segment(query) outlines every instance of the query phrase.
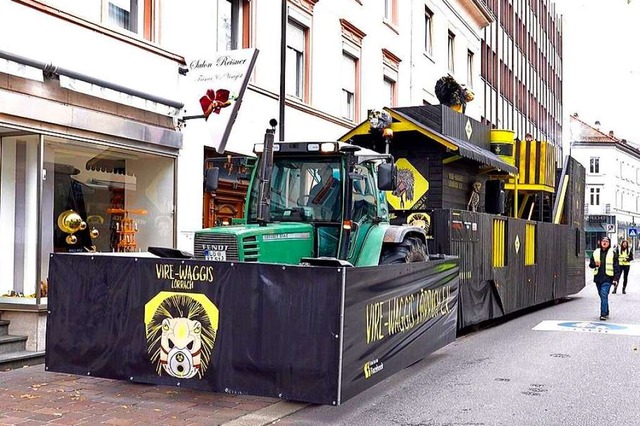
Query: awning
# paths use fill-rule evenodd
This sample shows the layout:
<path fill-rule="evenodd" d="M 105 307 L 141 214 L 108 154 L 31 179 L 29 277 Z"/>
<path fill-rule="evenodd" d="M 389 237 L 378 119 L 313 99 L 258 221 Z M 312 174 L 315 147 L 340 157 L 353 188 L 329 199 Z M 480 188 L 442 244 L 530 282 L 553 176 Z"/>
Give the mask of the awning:
<path fill-rule="evenodd" d="M 405 120 L 409 121 L 416 126 L 421 128 L 423 132 L 436 141 L 441 143 L 446 146 L 454 145 L 453 150 L 457 149 L 459 155 L 466 158 L 491 166 L 499 170 L 512 174 L 518 174 L 518 169 L 502 160 L 499 156 L 470 142 L 442 134 L 432 129 L 404 114 L 393 109 L 391 114 L 400 116 Z"/>
<path fill-rule="evenodd" d="M 590 223 L 585 223 L 585 232 L 606 232 L 606 230 L 604 226 L 604 224 L 595 223 L 589 224 Z"/>

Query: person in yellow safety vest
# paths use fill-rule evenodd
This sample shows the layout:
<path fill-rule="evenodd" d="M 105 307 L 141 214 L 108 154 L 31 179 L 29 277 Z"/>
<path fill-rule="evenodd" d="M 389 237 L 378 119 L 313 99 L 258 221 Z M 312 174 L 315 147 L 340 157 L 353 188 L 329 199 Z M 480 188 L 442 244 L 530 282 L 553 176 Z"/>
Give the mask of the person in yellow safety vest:
<path fill-rule="evenodd" d="M 607 320 L 609 316 L 609 310 L 608 295 L 612 284 L 617 285 L 621 273 L 617 251 L 611 248 L 611 242 L 609 237 L 603 237 L 600 243 L 600 247 L 593 252 L 590 258 L 589 268 L 594 269 L 594 281 L 597 287 L 600 299 L 600 320 Z"/>
<path fill-rule="evenodd" d="M 630 248 L 627 240 L 622 240 L 621 244 L 616 250 L 618 255 L 620 267 L 622 272 L 623 286 L 622 293 L 626 295 L 626 290 L 631 261 L 633 260 L 633 250 Z M 617 293 L 618 284 L 615 284 L 612 292 L 613 294 Z"/>

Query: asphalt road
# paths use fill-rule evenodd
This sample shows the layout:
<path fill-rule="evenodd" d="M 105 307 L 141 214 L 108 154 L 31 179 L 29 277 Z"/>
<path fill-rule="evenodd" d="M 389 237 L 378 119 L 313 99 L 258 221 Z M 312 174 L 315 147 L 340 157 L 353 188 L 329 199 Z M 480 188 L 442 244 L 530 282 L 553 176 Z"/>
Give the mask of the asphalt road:
<path fill-rule="evenodd" d="M 338 406 L 310 406 L 277 421 L 278 425 L 519 425 L 640 425 L 640 261 L 632 264 L 627 294 L 610 295 L 611 318 L 604 327 L 599 320 L 599 299 L 589 271 L 587 271 L 587 285 L 581 292 L 558 304 L 551 304 L 508 321 L 464 336 L 421 361 Z M 532 329 L 544 321 L 578 322 L 559 327 L 560 331 L 541 331 Z M 614 334 L 618 333 L 632 333 L 636 335 Z"/>

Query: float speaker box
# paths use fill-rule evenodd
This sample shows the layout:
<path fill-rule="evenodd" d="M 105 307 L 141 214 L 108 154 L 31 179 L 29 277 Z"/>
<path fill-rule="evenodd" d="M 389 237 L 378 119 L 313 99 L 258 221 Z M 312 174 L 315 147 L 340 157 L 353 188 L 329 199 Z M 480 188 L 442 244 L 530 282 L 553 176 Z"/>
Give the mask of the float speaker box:
<path fill-rule="evenodd" d="M 485 212 L 493 214 L 503 214 L 505 209 L 505 199 L 504 182 L 501 180 L 487 180 L 485 184 Z"/>

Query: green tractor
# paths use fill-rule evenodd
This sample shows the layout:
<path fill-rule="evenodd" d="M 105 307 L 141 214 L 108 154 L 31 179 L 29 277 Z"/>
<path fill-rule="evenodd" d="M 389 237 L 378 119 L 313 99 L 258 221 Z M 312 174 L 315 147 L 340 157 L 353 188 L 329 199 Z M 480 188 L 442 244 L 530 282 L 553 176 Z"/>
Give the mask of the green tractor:
<path fill-rule="evenodd" d="M 241 223 L 204 229 L 195 233 L 194 256 L 198 259 L 218 261 L 233 261 L 293 264 L 371 266 L 375 265 L 424 261 L 428 260 L 425 231 L 420 227 L 390 225 L 385 191 L 396 190 L 396 170 L 392 156 L 340 142 L 274 142 L 275 124 L 272 119 L 272 128 L 267 129 L 263 143 L 253 147 L 258 157 L 257 167 L 253 168 L 245 206 L 245 216 Z M 210 169 L 206 177 L 207 187 L 214 191 L 218 183 L 216 169 Z"/>

